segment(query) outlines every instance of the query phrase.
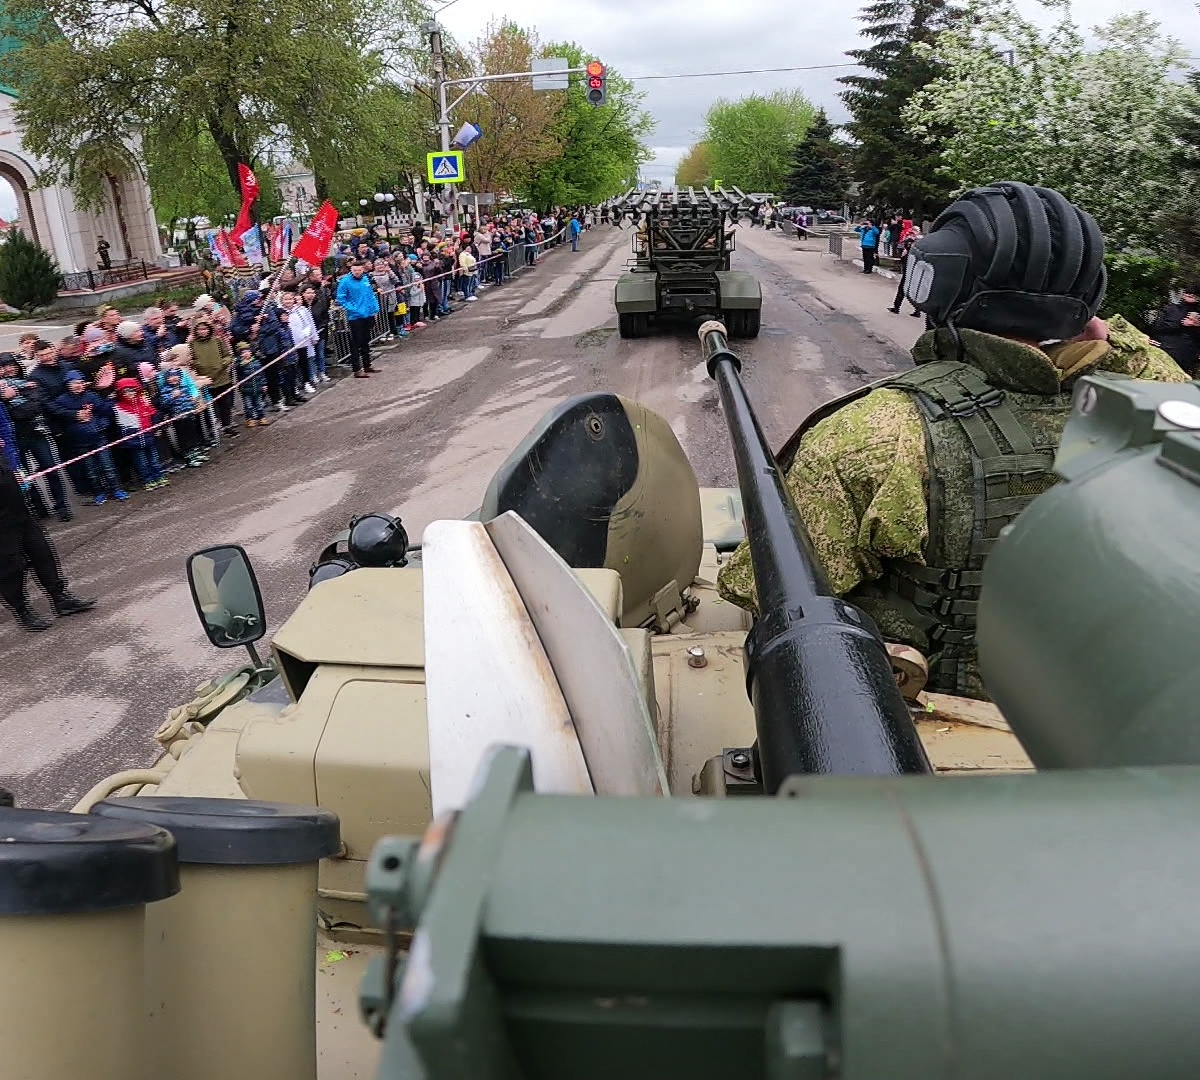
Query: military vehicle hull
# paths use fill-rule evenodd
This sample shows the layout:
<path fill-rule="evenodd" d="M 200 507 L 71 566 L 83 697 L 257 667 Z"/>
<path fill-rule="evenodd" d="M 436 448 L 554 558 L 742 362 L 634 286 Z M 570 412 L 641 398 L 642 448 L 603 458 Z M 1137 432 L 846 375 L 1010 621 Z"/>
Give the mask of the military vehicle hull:
<path fill-rule="evenodd" d="M 761 323 L 762 294 L 759 282 L 751 274 L 736 270 L 715 271 L 712 281 L 695 281 L 674 279 L 650 269 L 639 269 L 622 274 L 614 288 L 614 299 L 620 335 L 624 338 L 644 337 L 649 333 L 651 326 L 660 320 L 716 316 L 724 321 L 733 337 L 746 338 L 758 337 Z"/>
<path fill-rule="evenodd" d="M 426 666 L 497 661 L 497 684 L 463 676 L 452 689 L 487 686 L 490 697 L 540 645 L 516 624 L 526 609 L 505 599 L 487 615 L 501 571 L 463 586 L 461 598 L 425 609 L 432 548 L 400 566 L 360 569 L 318 583 L 272 638 L 270 664 L 255 661 L 198 688 L 192 701 L 173 710 L 156 736 L 164 751 L 149 769 L 122 772 L 96 785 L 74 809 L 82 814 L 110 796 L 175 796 L 257 800 L 320 807 L 338 815 L 342 848 L 320 862 L 315 878 L 318 927 L 315 956 L 317 1080 L 378 1074 L 382 1044 L 358 1019 L 360 990 L 369 962 L 410 941 L 403 929 L 387 935 L 369 910 L 371 854 L 385 837 L 437 830 L 437 797 L 448 772 L 463 778 L 476 768 L 471 754 L 446 756 L 446 700 L 436 706 L 426 681 Z M 551 552 L 554 527 L 564 519 L 587 520 L 575 539 L 599 544 L 596 562 L 582 556 L 561 566 L 575 592 L 588 598 L 592 633 L 568 633 L 571 653 L 584 659 L 600 636 L 618 650 L 627 676 L 624 707 L 636 706 L 661 793 L 680 799 L 752 795 L 762 791 L 751 764 L 756 736 L 756 710 L 747 696 L 744 658 L 750 616 L 719 597 L 715 583 L 722 560 L 743 538 L 741 497 L 732 489 L 698 489 L 688 461 L 663 419 L 628 400 L 597 394 L 572 399 L 555 410 L 517 449 L 485 493 L 477 527 L 507 518 L 537 532 Z M 1027 772 L 1032 765 L 996 710 L 986 704 L 922 695 L 926 661 L 911 648 L 888 648 L 916 733 L 936 773 Z M 620 494 L 595 488 L 621 473 L 622 457 L 581 472 L 579 455 L 610 441 L 623 456 L 632 438 L 643 461 Z M 559 692 L 556 660 L 534 695 L 518 679 L 514 723 Z M 596 681 L 592 698 L 604 708 L 614 685 L 587 660 L 576 671 Z M 607 505 L 610 518 L 597 536 L 589 506 Z M 202 604 L 189 566 L 199 614 L 229 603 L 220 594 Z M 233 579 L 205 577 L 205 588 Z M 469 722 L 472 709 L 448 712 Z M 529 480 L 530 462 L 546 471 Z M 516 517 L 513 498 L 525 499 Z"/>
<path fill-rule="evenodd" d="M 160 795 L 266 799 L 316 805 L 335 811 L 341 819 L 344 853 L 320 865 L 318 903 L 321 914 L 316 955 L 318 1080 L 375 1074 L 381 1044 L 355 1020 L 360 984 L 370 958 L 383 952 L 383 939 L 367 914 L 366 872 L 371 849 L 388 834 L 420 835 L 433 819 L 425 697 L 421 568 L 358 571 L 315 588 L 273 637 L 273 654 L 282 674 L 247 696 L 247 666 L 200 688 L 193 701 L 176 709 L 157 734 L 164 753 L 150 769 L 120 773 L 97 785 L 75 808 L 81 813 L 108 796 Z M 723 555 L 741 539 L 741 503 L 736 489 L 701 489 L 705 544 L 693 591 L 696 609 L 664 635 L 637 628 L 624 629 L 655 729 L 672 797 L 736 796 L 752 786 L 742 757 L 755 739 L 755 717 L 747 695 L 743 658 L 749 615 L 718 597 L 715 580 Z M 920 692 L 925 662 L 916 651 L 893 646 L 896 670 L 907 672 L 917 731 L 939 775 L 1026 772 L 1032 765 L 996 708 L 985 703 Z M 578 575 L 613 622 L 620 617 L 620 582 L 611 570 L 583 570 Z M 344 612 L 354 610 L 356 630 L 346 635 Z"/>

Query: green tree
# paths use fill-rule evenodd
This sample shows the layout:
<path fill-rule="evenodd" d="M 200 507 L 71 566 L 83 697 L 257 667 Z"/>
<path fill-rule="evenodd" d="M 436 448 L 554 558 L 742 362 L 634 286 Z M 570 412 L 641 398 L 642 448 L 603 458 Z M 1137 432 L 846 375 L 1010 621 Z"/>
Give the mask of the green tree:
<path fill-rule="evenodd" d="M 858 17 L 863 26 L 860 34 L 871 42 L 869 46 L 848 52 L 866 71 L 839 79 L 846 88 L 840 96 L 852 116 L 845 128 L 855 144 L 852 160 L 852 175 L 859 185 L 860 204 L 883 211 L 909 209 L 918 220 L 936 215 L 950 199 L 951 185 L 939 172 L 941 126 L 934 126 L 918 137 L 909 130 L 903 112 L 911 97 L 942 73 L 936 58 L 918 52 L 913 46 L 931 43 L 945 30 L 957 24 L 962 10 L 950 0 L 877 0 L 863 8 Z"/>
<path fill-rule="evenodd" d="M 706 116 L 703 141 L 708 147 L 712 172 L 726 186 L 735 186 L 749 192 L 780 192 L 789 169 L 792 152 L 808 130 L 815 112 L 814 107 L 800 91 L 775 91 L 769 95 L 752 95 L 733 101 L 719 99 L 710 108 Z"/>
<path fill-rule="evenodd" d="M 572 76 L 568 91 L 537 91 L 565 98 L 551 135 L 560 152 L 537 169 L 525 191 L 534 206 L 595 204 L 635 186 L 639 169 L 651 156 L 645 141 L 653 129 L 653 119 L 640 107 L 645 95 L 635 90 L 632 83 L 610 67 L 606 74 L 607 103 L 600 108 L 587 103 L 583 76 Z M 543 47 L 540 55 L 566 58 L 568 67 L 581 68 L 594 56 L 574 43 L 559 43 Z"/>
<path fill-rule="evenodd" d="M 146 0 L 116 8 L 107 0 L 6 0 L 1 27 L 23 44 L 0 59 L 0 78 L 19 92 L 16 108 L 26 147 L 49 164 L 47 179 L 69 181 L 84 205 L 98 205 L 103 190 L 90 160 L 128 152 L 130 135 L 136 135 L 160 165 L 173 154 L 179 162 L 211 167 L 211 151 L 200 136 L 215 148 L 231 189 L 238 190 L 238 164 L 255 165 L 266 148 L 286 142 L 328 182 L 350 184 L 367 165 L 380 163 L 372 105 L 389 63 L 404 57 L 387 44 L 398 40 L 423 12 L 419 0 L 275 0 L 267 6 L 250 7 L 238 0 Z"/>
<path fill-rule="evenodd" d="M 61 282 L 60 270 L 51 255 L 19 229 L 11 229 L 4 242 L 0 244 L 0 296 L 6 303 L 27 313 L 49 304 L 56 298 Z"/>
<path fill-rule="evenodd" d="M 501 80 L 479 84 L 479 89 L 458 108 L 459 118 L 475 123 L 484 134 L 466 151 L 466 189 L 480 192 L 525 191 L 540 170 L 562 152 L 554 138 L 566 103 L 562 93 L 535 91 L 530 80 Z M 491 23 L 469 53 L 470 69 L 477 75 L 531 71 L 533 58 L 541 54 L 541 46 L 534 31 L 526 29 L 508 20 Z"/>
<path fill-rule="evenodd" d="M 1166 203 L 1157 220 L 1161 236 L 1160 250 L 1176 260 L 1183 275 L 1193 281 L 1200 279 L 1200 73 L 1193 73 L 1187 78 L 1189 90 L 1172 121 L 1175 139 L 1170 166 L 1176 179 L 1174 195 Z"/>
<path fill-rule="evenodd" d="M 678 164 L 675 175 L 675 184 L 680 187 L 695 187 L 712 186 L 714 179 L 725 179 L 721 177 L 714 177 L 711 165 L 711 150 L 705 142 L 701 141 L 690 147 Z"/>
<path fill-rule="evenodd" d="M 1093 214 L 1114 244 L 1155 247 L 1161 243 L 1157 219 L 1160 208 L 1175 202 L 1180 180 L 1172 167 L 1174 120 L 1197 100 L 1195 90 L 1175 77 L 1185 53 L 1177 42 L 1162 35 L 1157 24 L 1143 13 L 1118 17 L 1094 31 L 1097 43 L 1093 48 L 1071 16 L 1070 0 L 1041 0 L 1041 7 L 1055 20 L 1048 28 L 1024 16 L 1014 0 L 972 0 L 968 20 L 958 29 L 944 34 L 930 51 L 945 72 L 912 98 L 906 115 L 918 135 L 953 123 L 953 134 L 935 139 L 941 148 L 941 172 L 956 189 L 1008 178 L 1053 187 Z"/>
<path fill-rule="evenodd" d="M 812 124 L 804 138 L 794 151 L 792 168 L 785 181 L 783 192 L 791 204 L 838 210 L 847 198 L 849 187 L 849 174 L 846 159 L 846 148 L 834 140 L 834 129 L 825 111 L 821 109 L 817 113 Z"/>

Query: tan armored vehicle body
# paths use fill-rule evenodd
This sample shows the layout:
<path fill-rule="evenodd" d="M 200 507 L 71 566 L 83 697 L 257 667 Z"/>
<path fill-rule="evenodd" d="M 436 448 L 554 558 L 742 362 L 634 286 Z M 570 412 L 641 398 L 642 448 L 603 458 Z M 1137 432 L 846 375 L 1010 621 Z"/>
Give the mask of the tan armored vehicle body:
<path fill-rule="evenodd" d="M 749 754 L 756 722 L 747 694 L 742 652 L 750 617 L 718 596 L 715 583 L 723 551 L 731 551 L 743 533 L 737 491 L 701 488 L 678 442 L 663 418 L 618 395 L 593 393 L 557 407 L 514 452 L 490 485 L 479 514 L 479 536 L 507 515 L 518 515 L 571 567 L 610 629 L 605 636 L 567 619 L 549 627 L 557 605 L 525 601 L 537 631 L 531 631 L 509 595 L 492 591 L 487 577 L 465 573 L 427 609 L 424 585 L 433 550 L 445 561 L 454 547 L 433 525 L 408 566 L 363 567 L 318 583 L 271 640 L 273 666 L 253 664 L 198 690 L 194 701 L 175 710 L 157 736 L 165 751 L 151 770 L 120 774 L 100 784 L 75 808 L 82 812 L 109 795 L 210 796 L 318 806 L 340 818 L 342 851 L 318 865 L 317 1044 L 321 1080 L 374 1075 L 380 1045 L 358 1019 L 358 994 L 368 957 L 382 946 L 366 910 L 365 871 L 374 844 L 388 834 L 422 835 L 435 817 L 436 793 L 474 771 L 475 760 L 457 760 L 451 731 L 439 719 L 431 734 L 425 679 L 427 635 L 436 635 L 443 666 L 461 656 L 465 678 L 456 693 L 506 695 L 506 677 L 520 670 L 522 693 L 514 695 L 514 724 L 523 708 L 561 710 L 564 693 L 581 740 L 587 736 L 573 703 L 585 698 L 602 709 L 627 674 L 638 701 L 627 702 L 629 746 L 609 748 L 648 764 L 628 792 L 665 788 L 670 797 L 720 796 L 755 790 Z M 896 645 L 892 661 L 929 758 L 939 773 L 1029 770 L 1029 760 L 995 709 L 982 703 L 921 693 L 926 663 L 918 652 Z M 194 556 L 193 589 L 212 638 L 214 621 L 227 629 L 229 645 L 255 641 L 261 612 L 238 612 L 216 599 L 221 587 Z M 438 713 L 468 724 L 470 707 L 439 701 Z M 529 698 L 530 672 L 541 680 L 545 700 Z M 593 776 L 596 793 L 624 783 Z M 541 573 L 547 598 L 557 586 Z M 573 766 L 569 752 L 559 756 L 567 773 Z"/>

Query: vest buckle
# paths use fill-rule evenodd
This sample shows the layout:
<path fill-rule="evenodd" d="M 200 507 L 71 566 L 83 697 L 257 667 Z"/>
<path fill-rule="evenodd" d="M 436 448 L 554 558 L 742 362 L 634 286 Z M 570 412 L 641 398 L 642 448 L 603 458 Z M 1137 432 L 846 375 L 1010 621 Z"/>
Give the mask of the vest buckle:
<path fill-rule="evenodd" d="M 949 569 L 944 571 L 941 577 L 941 583 L 946 587 L 953 590 L 957 590 L 960 586 L 961 582 L 961 571 L 957 569 Z"/>

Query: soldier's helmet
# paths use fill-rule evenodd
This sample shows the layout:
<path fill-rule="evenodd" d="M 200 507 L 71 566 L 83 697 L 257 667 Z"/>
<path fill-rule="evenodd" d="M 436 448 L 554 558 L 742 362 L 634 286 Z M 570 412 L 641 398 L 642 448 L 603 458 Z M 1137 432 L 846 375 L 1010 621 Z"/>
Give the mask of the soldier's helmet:
<path fill-rule="evenodd" d="M 1094 218 L 1052 189 L 1015 182 L 1001 182 L 969 191 L 947 208 L 911 249 L 904 282 L 906 295 L 937 326 L 952 326 L 1034 341 L 1066 340 L 1078 335 L 1100 307 L 1107 285 L 1103 236 Z"/>

